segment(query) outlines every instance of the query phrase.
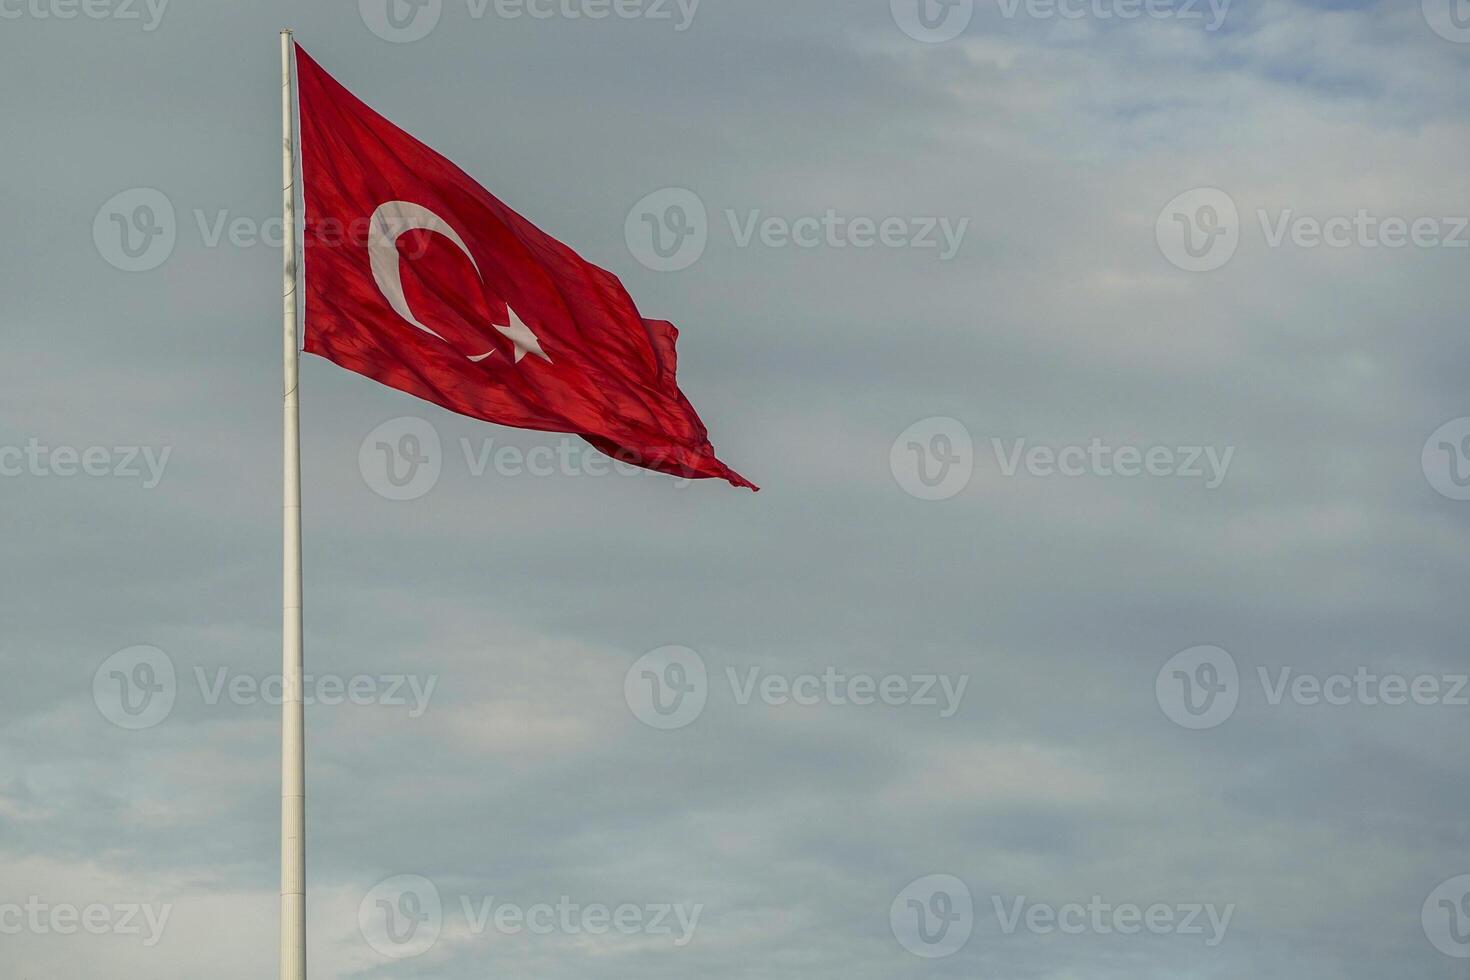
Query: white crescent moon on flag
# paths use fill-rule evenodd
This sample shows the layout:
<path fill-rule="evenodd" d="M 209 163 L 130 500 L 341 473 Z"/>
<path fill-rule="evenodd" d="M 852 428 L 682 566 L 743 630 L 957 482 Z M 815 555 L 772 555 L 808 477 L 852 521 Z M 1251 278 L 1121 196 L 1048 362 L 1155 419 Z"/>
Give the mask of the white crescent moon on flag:
<path fill-rule="evenodd" d="M 410 308 L 403 289 L 397 241 L 403 234 L 415 230 L 431 231 L 449 238 L 469 259 L 482 283 L 483 278 L 472 254 L 456 230 L 436 214 L 423 206 L 403 201 L 390 201 L 379 206 L 371 216 L 368 246 L 374 280 L 394 311 L 413 326 L 447 343 L 443 337 L 417 319 Z M 536 336 L 507 304 L 509 325 L 490 324 L 501 334 L 513 342 L 517 364 L 530 352 L 549 362 L 550 358 L 542 349 Z M 496 352 L 492 351 L 467 358 L 474 362 L 484 361 Z"/>

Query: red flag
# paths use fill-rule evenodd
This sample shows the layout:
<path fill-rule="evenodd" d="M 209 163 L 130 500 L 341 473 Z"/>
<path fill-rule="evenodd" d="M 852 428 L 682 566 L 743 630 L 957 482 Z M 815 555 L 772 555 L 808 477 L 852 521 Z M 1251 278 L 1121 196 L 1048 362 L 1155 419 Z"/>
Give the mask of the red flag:
<path fill-rule="evenodd" d="M 387 121 L 333 79 L 298 46 L 297 55 L 305 228 L 305 351 L 461 414 L 509 426 L 579 434 L 600 451 L 629 463 L 687 478 L 722 478 L 737 486 L 757 488 L 716 459 L 704 425 L 676 383 L 676 329 L 668 322 L 643 319 L 617 277 L 589 263 L 506 206 L 448 160 Z"/>

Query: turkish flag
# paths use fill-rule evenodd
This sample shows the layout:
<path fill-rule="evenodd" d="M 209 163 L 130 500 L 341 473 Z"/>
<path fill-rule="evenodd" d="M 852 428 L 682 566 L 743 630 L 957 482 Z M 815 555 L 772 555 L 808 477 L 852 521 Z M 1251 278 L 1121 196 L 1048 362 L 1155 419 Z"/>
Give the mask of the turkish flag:
<path fill-rule="evenodd" d="M 340 366 L 458 413 L 507 426 L 578 434 L 602 452 L 625 462 L 687 478 L 722 478 L 737 486 L 758 489 L 718 460 L 701 420 L 676 383 L 676 329 L 668 322 L 644 319 L 616 276 L 587 262 L 506 206 L 451 162 L 372 111 L 297 47 L 301 158 L 305 212 L 305 349 Z"/>

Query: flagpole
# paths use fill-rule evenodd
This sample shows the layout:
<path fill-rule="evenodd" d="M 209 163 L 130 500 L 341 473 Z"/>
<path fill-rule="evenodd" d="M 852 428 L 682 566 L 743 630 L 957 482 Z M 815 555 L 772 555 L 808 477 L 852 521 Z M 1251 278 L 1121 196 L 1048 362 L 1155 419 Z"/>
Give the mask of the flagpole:
<path fill-rule="evenodd" d="M 298 384 L 299 350 L 297 331 L 297 259 L 294 196 L 294 130 L 295 94 L 292 73 L 292 31 L 281 31 L 282 101 L 284 290 L 283 294 L 283 642 L 281 900 L 280 980 L 306 980 L 305 877 L 305 778 L 301 556 L 301 499 Z"/>

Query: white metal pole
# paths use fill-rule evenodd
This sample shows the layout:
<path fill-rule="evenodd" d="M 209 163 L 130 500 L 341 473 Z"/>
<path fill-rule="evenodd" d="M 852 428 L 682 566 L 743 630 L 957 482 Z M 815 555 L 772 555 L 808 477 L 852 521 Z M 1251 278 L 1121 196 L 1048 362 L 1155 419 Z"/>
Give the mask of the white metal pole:
<path fill-rule="evenodd" d="M 281 32 L 282 88 L 284 294 L 283 349 L 284 360 L 283 415 L 283 695 L 280 980 L 306 980 L 305 889 L 305 778 L 301 554 L 301 499 L 298 384 L 299 348 L 297 334 L 297 259 L 294 198 L 294 129 L 295 95 L 292 68 L 293 37 L 290 29 Z"/>

